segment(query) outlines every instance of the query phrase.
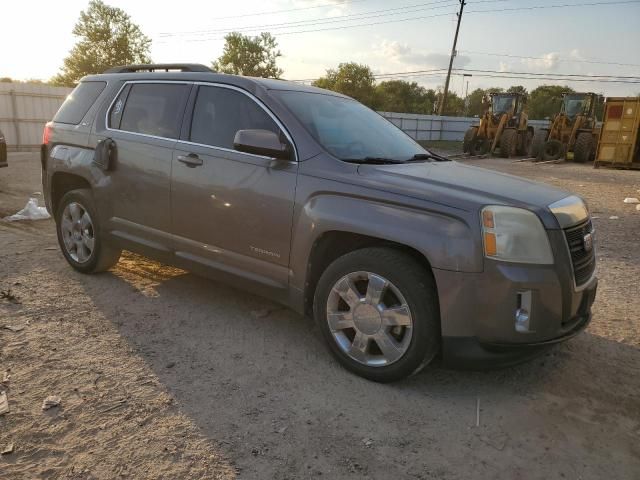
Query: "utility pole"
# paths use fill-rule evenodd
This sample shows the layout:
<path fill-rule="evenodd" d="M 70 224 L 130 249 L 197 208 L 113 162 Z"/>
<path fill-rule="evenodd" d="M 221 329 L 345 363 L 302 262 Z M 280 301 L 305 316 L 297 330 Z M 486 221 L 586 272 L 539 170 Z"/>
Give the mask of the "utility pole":
<path fill-rule="evenodd" d="M 451 53 L 450 61 L 443 94 L 439 107 L 438 115 L 442 115 L 445 109 L 449 86 L 451 73 L 452 68 L 454 59 L 456 55 L 456 50 L 458 35 L 464 7 L 466 4 L 465 0 L 459 0 L 460 4 L 460 10 L 457 14 L 457 23 L 453 45 Z"/>

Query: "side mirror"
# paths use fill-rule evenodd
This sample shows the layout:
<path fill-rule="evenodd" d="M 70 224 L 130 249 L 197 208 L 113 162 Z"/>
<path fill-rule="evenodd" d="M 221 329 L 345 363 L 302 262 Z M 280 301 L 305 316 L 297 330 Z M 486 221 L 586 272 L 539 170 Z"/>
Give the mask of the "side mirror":
<path fill-rule="evenodd" d="M 280 139 L 280 136 L 272 131 L 259 129 L 237 130 L 234 139 L 234 148 L 242 152 L 265 156 L 283 160 L 291 160 L 292 155 L 291 146 L 287 143 L 283 144 Z"/>

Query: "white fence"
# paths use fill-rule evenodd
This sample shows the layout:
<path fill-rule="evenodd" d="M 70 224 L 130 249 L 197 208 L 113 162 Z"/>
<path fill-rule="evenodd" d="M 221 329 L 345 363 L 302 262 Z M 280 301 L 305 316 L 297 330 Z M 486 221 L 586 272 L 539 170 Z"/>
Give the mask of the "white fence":
<path fill-rule="evenodd" d="M 0 83 L 0 130 L 4 133 L 7 140 L 8 149 L 12 151 L 24 151 L 37 150 L 40 145 L 44 124 L 52 118 L 66 97 L 73 90 L 69 88 L 37 84 L 9 83 Z M 379 112 L 386 118 L 417 140 L 438 140 L 461 141 L 465 131 L 473 124 L 479 119 L 470 117 L 456 117 L 402 113 Z M 535 128 L 548 125 L 548 120 L 531 120 L 530 122 Z"/>
<path fill-rule="evenodd" d="M 44 124 L 52 118 L 66 97 L 72 90 L 71 88 L 59 87 L 38 84 L 18 83 L 8 83 L 0 82 L 0 129 L 5 135 L 9 151 L 29 151 L 39 149 L 41 141 Z"/>
<path fill-rule="evenodd" d="M 462 141 L 466 130 L 472 125 L 478 123 L 478 118 L 468 117 L 460 117 L 429 115 L 386 112 L 378 112 L 384 117 L 393 123 L 407 133 L 416 140 L 430 141 L 435 140 Z M 529 122 L 535 129 L 549 124 L 548 120 L 530 120 Z"/>

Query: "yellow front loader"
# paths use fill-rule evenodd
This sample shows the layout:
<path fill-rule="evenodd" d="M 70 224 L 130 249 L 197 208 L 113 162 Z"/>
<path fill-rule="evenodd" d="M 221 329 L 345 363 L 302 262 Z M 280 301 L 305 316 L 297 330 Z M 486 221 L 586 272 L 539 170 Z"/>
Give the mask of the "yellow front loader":
<path fill-rule="evenodd" d="M 528 116 L 526 112 L 526 95 L 519 93 L 496 93 L 490 95 L 490 101 L 486 103 L 485 111 L 480 118 L 479 124 L 469 128 L 465 134 L 463 145 L 463 152 L 472 155 L 481 155 L 494 152 L 496 148 L 500 148 L 500 156 L 506 158 L 518 155 L 528 155 L 534 131 L 532 127 L 528 125 Z"/>
<path fill-rule="evenodd" d="M 596 93 L 570 93 L 563 96 L 560 112 L 554 116 L 549 128 L 537 130 L 532 141 L 531 156 L 541 160 L 569 159 L 573 154 L 573 161 L 581 163 L 592 161 L 596 152 L 599 133 L 596 124 L 595 110 L 599 97 Z"/>

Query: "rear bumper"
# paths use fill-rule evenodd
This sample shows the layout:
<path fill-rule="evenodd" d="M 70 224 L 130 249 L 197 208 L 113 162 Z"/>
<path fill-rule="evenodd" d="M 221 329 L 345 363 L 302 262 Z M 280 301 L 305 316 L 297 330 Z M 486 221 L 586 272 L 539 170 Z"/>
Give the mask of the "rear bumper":
<path fill-rule="evenodd" d="M 547 351 L 554 345 L 569 340 L 584 330 L 592 319 L 591 308 L 596 295 L 597 285 L 597 279 L 593 279 L 588 288 L 580 292 L 581 298 L 579 310 L 575 316 L 565 323 L 572 326 L 569 330 L 556 337 L 544 340 L 531 342 L 509 343 L 485 341 L 473 336 L 462 337 L 444 336 L 442 340 L 442 350 L 443 362 L 446 367 L 479 370 L 511 366 L 531 359 Z"/>

